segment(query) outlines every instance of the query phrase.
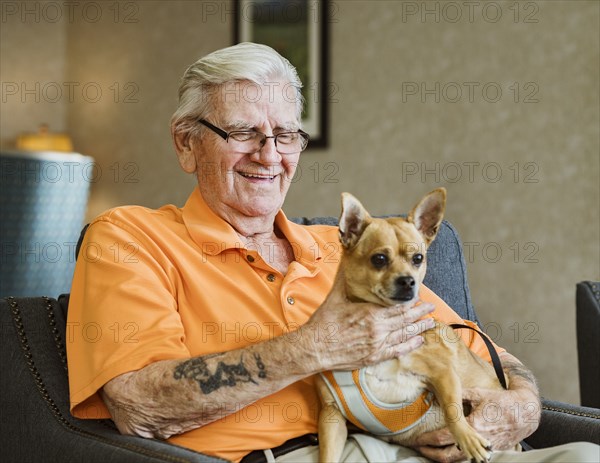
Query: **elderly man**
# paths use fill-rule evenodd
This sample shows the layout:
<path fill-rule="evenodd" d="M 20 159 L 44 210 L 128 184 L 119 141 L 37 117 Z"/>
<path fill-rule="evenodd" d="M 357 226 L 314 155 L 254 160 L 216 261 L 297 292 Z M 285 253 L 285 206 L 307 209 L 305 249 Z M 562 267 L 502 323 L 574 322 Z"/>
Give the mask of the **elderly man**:
<path fill-rule="evenodd" d="M 282 446 L 284 452 L 294 448 L 289 440 L 316 432 L 319 405 L 311 377 L 330 369 L 353 369 L 408 353 L 422 344 L 421 332 L 432 327 L 431 318 L 422 318 L 434 309 L 450 321 L 459 318 L 438 298 L 424 287 L 421 306 L 380 308 L 371 304 L 349 304 L 342 295 L 327 298 L 337 268 L 339 247 L 336 227 L 303 227 L 289 222 L 281 209 L 300 155 L 309 141 L 300 124 L 302 105 L 299 78 L 290 63 L 267 46 L 245 43 L 214 52 L 191 65 L 181 81 L 179 106 L 171 121 L 172 134 L 180 166 L 197 177 L 198 184 L 182 209 L 167 205 L 155 211 L 140 207 L 120 207 L 106 212 L 90 223 L 74 275 L 68 322 L 103 328 L 103 335 L 91 342 L 75 338 L 68 346 L 72 414 L 84 418 L 112 417 L 121 433 L 161 439 L 226 459 L 267 461 L 273 454 L 250 452 Z M 486 398 L 470 392 L 476 410 L 469 419 L 499 450 L 512 446 L 536 429 L 541 411 L 534 379 L 518 360 L 505 352 L 501 356 L 512 386 L 508 391 Z M 462 457 L 446 429 L 424 436 L 417 450 L 390 445 L 373 438 L 349 438 L 344 455 L 346 461 L 397 460 L 422 454 L 434 460 L 453 461 Z M 281 456 L 289 461 L 318 461 L 314 439 L 302 438 L 298 449 Z M 480 412 L 486 401 L 494 401 L 505 410 L 500 419 L 488 424 Z M 475 340 L 471 348 L 479 354 L 485 349 Z"/>

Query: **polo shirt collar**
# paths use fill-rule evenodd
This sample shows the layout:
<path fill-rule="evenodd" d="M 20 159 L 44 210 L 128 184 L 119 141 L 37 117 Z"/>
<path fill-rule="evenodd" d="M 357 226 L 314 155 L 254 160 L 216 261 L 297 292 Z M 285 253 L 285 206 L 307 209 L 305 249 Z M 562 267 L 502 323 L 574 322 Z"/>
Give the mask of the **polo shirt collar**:
<path fill-rule="evenodd" d="M 275 224 L 288 240 L 291 244 L 295 256 L 295 260 L 310 269 L 322 260 L 321 251 L 321 247 L 317 244 L 313 235 L 309 232 L 308 227 L 297 224 L 288 220 L 284 212 L 280 210 L 275 219 Z"/>
<path fill-rule="evenodd" d="M 246 249 L 242 244 L 237 233 L 233 227 L 214 212 L 206 203 L 203 198 L 197 185 L 182 209 L 182 217 L 185 226 L 193 240 L 201 249 L 204 254 L 217 255 L 229 249 Z M 275 224 L 292 245 L 296 261 L 311 267 L 321 260 L 319 248 L 315 243 L 315 239 L 306 228 L 288 220 L 281 209 L 275 217 Z"/>

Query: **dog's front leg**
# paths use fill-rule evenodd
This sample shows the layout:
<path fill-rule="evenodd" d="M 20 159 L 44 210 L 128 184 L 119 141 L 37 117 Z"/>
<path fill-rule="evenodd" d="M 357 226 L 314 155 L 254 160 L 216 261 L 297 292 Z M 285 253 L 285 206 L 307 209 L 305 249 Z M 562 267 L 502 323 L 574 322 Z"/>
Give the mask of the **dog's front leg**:
<path fill-rule="evenodd" d="M 347 428 L 346 421 L 338 406 L 322 378 L 317 377 L 316 384 L 317 390 L 321 400 L 322 407 L 319 416 L 318 426 L 319 444 L 319 463 L 339 463 L 347 437 Z"/>
<path fill-rule="evenodd" d="M 490 452 L 491 446 L 489 442 L 478 434 L 468 423 L 464 415 L 462 400 L 462 386 L 458 375 L 453 368 L 448 368 L 442 375 L 438 375 L 434 378 L 430 378 L 431 386 L 438 401 L 443 411 L 447 426 L 453 435 L 459 448 L 469 460 L 475 461 L 481 463 L 487 462 L 491 456 Z"/>

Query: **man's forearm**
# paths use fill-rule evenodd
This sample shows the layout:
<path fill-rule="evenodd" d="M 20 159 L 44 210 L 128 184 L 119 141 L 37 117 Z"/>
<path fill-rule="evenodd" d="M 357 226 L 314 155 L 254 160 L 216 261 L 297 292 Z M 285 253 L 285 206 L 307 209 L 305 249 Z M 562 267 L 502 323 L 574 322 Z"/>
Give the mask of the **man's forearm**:
<path fill-rule="evenodd" d="M 143 437 L 165 438 L 194 429 L 224 417 L 315 372 L 308 369 L 313 362 L 306 361 L 310 351 L 293 333 L 242 349 L 183 360 L 168 360 L 156 362 L 137 371 L 123 374 L 108 382 L 103 389 L 102 396 L 117 426 L 122 433 L 139 435 Z"/>
<path fill-rule="evenodd" d="M 507 352 L 500 353 L 500 358 L 509 381 L 509 391 L 513 392 L 518 400 L 514 404 L 517 424 L 529 429 L 529 435 L 537 428 L 541 415 L 541 405 L 538 387 L 536 380 L 532 372 L 528 369 L 515 357 Z"/>
<path fill-rule="evenodd" d="M 514 383 L 514 386 L 519 388 L 523 387 L 529 389 L 537 395 L 538 391 L 537 383 L 535 378 L 531 371 L 524 366 L 517 358 L 507 352 L 503 352 L 499 355 L 506 374 L 511 379 L 511 383 Z"/>
<path fill-rule="evenodd" d="M 121 433 L 164 438 L 197 428 L 226 416 L 303 378 L 328 369 L 355 369 L 402 355 L 420 346 L 423 342 L 420 333 L 432 327 L 434 322 L 430 317 L 421 318 L 433 310 L 433 305 L 425 303 L 415 306 L 396 306 L 384 308 L 371 304 L 360 303 L 350 304 L 342 297 L 337 300 L 326 300 L 307 322 L 296 331 L 242 349 L 183 360 L 168 360 L 156 362 L 137 371 L 123 374 L 109 381 L 103 388 L 102 396 Z"/>

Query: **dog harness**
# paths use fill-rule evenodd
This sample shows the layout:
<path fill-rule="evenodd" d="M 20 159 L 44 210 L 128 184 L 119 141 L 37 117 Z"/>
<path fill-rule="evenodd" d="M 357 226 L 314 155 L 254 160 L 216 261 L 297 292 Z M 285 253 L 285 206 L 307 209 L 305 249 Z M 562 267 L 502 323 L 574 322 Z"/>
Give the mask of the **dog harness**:
<path fill-rule="evenodd" d="M 433 394 L 428 391 L 423 392 L 414 402 L 406 402 L 394 404 L 387 404 L 375 398 L 369 389 L 365 377 L 365 368 L 352 371 L 329 371 L 321 373 L 340 410 L 346 419 L 363 430 L 375 435 L 388 436 L 399 434 L 410 429 L 419 423 L 430 412 L 433 401 Z M 507 386 L 499 357 L 490 340 L 481 332 L 467 325 L 453 324 L 449 326 L 454 329 L 470 329 L 481 336 L 490 354 L 495 372 L 502 387 L 507 390 Z"/>
<path fill-rule="evenodd" d="M 340 410 L 346 419 L 365 431 L 375 435 L 387 436 L 401 433 L 410 429 L 421 421 L 431 409 L 433 396 L 430 392 L 426 391 L 413 402 L 405 402 L 393 404 L 384 403 L 373 396 L 365 380 L 365 369 L 350 371 L 328 371 L 321 374 L 335 399 Z"/>

